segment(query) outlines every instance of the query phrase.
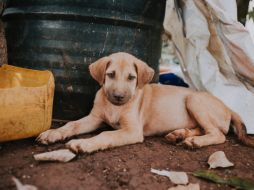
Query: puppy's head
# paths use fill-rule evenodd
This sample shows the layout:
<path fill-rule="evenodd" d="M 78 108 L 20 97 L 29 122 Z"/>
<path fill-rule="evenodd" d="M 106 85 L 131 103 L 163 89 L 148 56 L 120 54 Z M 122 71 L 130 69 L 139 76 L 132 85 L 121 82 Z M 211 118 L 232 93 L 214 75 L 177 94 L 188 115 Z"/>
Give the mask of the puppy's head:
<path fill-rule="evenodd" d="M 123 53 L 114 53 L 107 57 L 104 57 L 91 64 L 89 67 L 90 72 L 92 77 L 99 82 L 99 83 L 103 88 L 108 99 L 112 104 L 117 105 L 122 105 L 128 102 L 135 94 L 137 88 L 141 88 L 152 80 L 154 74 L 154 70 L 147 65 L 147 64 L 133 56 L 127 53 Z"/>

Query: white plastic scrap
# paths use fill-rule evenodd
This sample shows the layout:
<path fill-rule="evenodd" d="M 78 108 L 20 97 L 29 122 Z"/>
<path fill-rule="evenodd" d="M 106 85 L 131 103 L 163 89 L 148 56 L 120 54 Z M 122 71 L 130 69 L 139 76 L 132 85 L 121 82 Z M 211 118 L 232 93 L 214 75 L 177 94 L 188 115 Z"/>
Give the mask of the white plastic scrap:
<path fill-rule="evenodd" d="M 151 172 L 159 175 L 168 177 L 171 181 L 173 183 L 179 185 L 177 184 L 181 184 L 186 185 L 188 182 L 188 177 L 186 173 L 184 172 L 169 171 L 165 170 L 158 170 L 151 168 Z"/>
<path fill-rule="evenodd" d="M 253 54 L 254 44 L 247 30 L 242 24 L 237 21 L 237 5 L 236 0 L 184 0 L 180 14 L 175 0 L 167 0 L 165 17 L 163 25 L 166 33 L 170 34 L 174 43 L 176 50 L 184 76 L 185 81 L 193 88 L 202 91 L 207 91 L 221 100 L 230 108 L 239 114 L 244 122 L 247 129 L 248 134 L 254 134 L 254 119 L 253 115 L 254 109 L 254 52 Z"/>
<path fill-rule="evenodd" d="M 54 161 L 67 162 L 73 159 L 76 155 L 77 154 L 75 154 L 68 149 L 62 149 L 58 150 L 49 152 L 42 153 L 34 155 L 35 160 L 40 161 Z"/>
<path fill-rule="evenodd" d="M 208 160 L 208 164 L 210 165 L 210 170 L 211 168 L 224 167 L 222 168 L 234 166 L 234 164 L 227 159 L 225 153 L 222 151 L 218 151 L 216 152 L 215 152 L 211 155 L 210 156 Z"/>
<path fill-rule="evenodd" d="M 38 190 L 38 188 L 32 185 L 28 185 L 28 184 L 23 185 L 17 178 L 13 177 L 12 178 L 12 179 L 14 182 L 16 186 L 17 190 Z"/>
<path fill-rule="evenodd" d="M 177 185 L 176 187 L 172 187 L 167 190 L 200 190 L 200 185 L 198 184 L 193 184 L 191 183 L 185 186 L 186 185 Z"/>

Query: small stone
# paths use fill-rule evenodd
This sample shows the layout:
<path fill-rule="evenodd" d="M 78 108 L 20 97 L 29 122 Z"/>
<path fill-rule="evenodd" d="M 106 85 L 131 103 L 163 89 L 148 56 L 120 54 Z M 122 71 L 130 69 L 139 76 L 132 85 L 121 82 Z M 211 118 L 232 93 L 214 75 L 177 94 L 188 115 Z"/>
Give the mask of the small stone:
<path fill-rule="evenodd" d="M 105 169 L 104 168 L 103 173 L 105 173 L 109 170 Z"/>
<path fill-rule="evenodd" d="M 67 89 L 68 92 L 73 92 L 73 87 L 72 86 L 68 86 Z"/>

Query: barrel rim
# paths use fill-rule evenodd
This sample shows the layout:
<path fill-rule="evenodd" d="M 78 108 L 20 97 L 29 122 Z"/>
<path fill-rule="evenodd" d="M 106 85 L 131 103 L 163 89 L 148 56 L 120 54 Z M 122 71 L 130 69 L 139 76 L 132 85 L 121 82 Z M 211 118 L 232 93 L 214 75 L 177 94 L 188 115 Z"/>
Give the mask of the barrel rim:
<path fill-rule="evenodd" d="M 47 9 L 44 8 L 46 7 L 38 6 L 31 6 L 27 7 L 14 7 L 6 8 L 3 13 L 2 17 L 5 22 L 8 18 L 15 16 L 21 17 L 32 16 L 43 17 L 44 19 L 48 17 L 52 19 L 54 17 L 56 18 L 65 16 L 71 19 L 72 20 L 89 20 L 89 21 L 94 23 L 99 22 L 102 20 L 109 22 L 116 23 L 116 22 L 121 23 L 132 24 L 144 26 L 153 27 L 157 29 L 161 29 L 163 27 L 162 26 L 161 22 L 153 19 L 145 18 L 145 17 L 134 14 L 127 13 L 123 14 L 122 12 L 111 10 L 103 10 L 103 16 L 102 14 L 102 10 L 90 8 L 80 8 L 79 10 L 75 9 L 75 11 L 72 9 L 67 10 L 69 11 L 63 10 L 59 10 L 59 8 L 57 7 L 47 7 Z"/>

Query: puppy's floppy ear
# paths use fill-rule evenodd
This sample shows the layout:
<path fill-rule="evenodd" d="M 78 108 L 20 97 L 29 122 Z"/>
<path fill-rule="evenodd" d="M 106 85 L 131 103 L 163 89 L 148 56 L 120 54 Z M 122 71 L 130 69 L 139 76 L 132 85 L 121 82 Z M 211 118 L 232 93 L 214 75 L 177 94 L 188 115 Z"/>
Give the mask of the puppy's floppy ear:
<path fill-rule="evenodd" d="M 104 57 L 102 58 L 101 58 L 95 62 L 90 65 L 89 66 L 89 70 L 91 75 L 95 80 L 99 82 L 100 85 L 103 85 L 105 77 L 105 73 L 109 63 L 110 63 L 111 59 L 110 57 Z"/>
<path fill-rule="evenodd" d="M 137 78 L 137 84 L 138 88 L 142 88 L 144 85 L 150 83 L 153 78 L 154 74 L 154 70 L 150 67 L 144 62 L 139 59 L 135 58 L 134 60 L 134 64 L 136 68 L 138 77 Z"/>

